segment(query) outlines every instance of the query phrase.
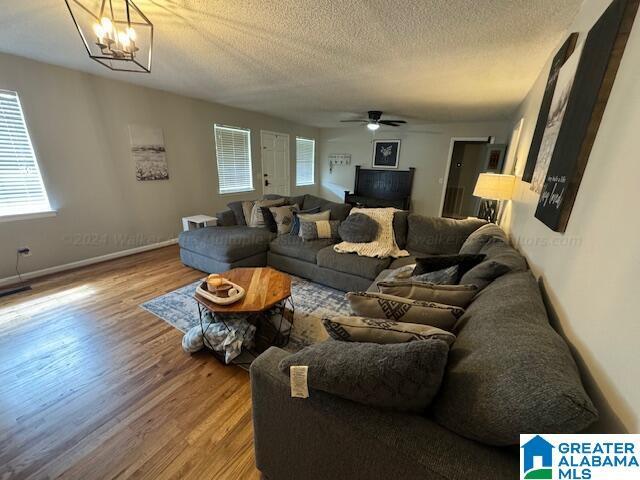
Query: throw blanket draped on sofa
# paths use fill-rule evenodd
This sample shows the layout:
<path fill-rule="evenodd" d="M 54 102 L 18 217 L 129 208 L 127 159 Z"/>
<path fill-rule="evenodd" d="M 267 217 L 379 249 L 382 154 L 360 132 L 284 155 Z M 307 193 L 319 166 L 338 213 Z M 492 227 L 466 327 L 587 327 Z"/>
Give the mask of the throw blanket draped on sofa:
<path fill-rule="evenodd" d="M 393 227 L 393 220 L 395 212 L 400 211 L 394 208 L 369 208 L 365 209 L 353 208 L 350 214 L 360 213 L 365 214 L 377 222 L 379 226 L 378 233 L 374 241 L 366 243 L 360 243 L 342 242 L 334 246 L 334 250 L 339 253 L 356 253 L 361 256 L 382 258 L 393 257 L 395 258 L 411 256 L 409 252 L 405 250 L 401 250 L 396 243 Z"/>

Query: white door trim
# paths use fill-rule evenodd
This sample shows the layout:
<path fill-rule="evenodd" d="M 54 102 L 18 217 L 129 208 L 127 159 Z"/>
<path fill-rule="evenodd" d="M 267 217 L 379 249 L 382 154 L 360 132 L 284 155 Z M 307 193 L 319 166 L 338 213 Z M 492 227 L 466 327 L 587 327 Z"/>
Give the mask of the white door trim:
<path fill-rule="evenodd" d="M 262 153 L 264 149 L 263 136 L 264 133 L 278 136 L 282 136 L 287 138 L 286 165 L 286 170 L 288 173 L 288 180 L 286 188 L 286 196 L 289 196 L 291 193 L 291 180 L 290 157 L 290 153 L 291 147 L 289 134 L 278 132 L 266 130 L 260 130 L 260 138 L 261 142 L 260 146 L 261 154 L 261 175 L 260 177 L 261 187 L 264 192 L 264 161 Z"/>
<path fill-rule="evenodd" d="M 452 158 L 455 142 L 480 142 L 484 141 L 488 143 L 493 143 L 493 137 L 487 136 L 482 137 L 453 137 L 451 138 L 449 151 L 443 179 L 441 197 L 439 211 L 439 216 L 442 217 L 444 205 L 446 194 L 446 190 L 448 182 L 448 178 L 450 171 L 451 166 Z"/>

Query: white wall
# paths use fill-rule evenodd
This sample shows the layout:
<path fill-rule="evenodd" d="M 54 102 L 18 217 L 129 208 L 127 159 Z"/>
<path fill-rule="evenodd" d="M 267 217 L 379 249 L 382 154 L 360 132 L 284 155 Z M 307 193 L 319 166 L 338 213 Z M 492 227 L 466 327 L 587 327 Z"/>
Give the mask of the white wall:
<path fill-rule="evenodd" d="M 24 245 L 31 247 L 33 255 L 22 260 L 22 272 L 29 272 L 174 238 L 180 232 L 182 215 L 212 214 L 224 208 L 228 202 L 241 198 L 256 198 L 261 192 L 260 129 L 290 134 L 292 193 L 317 193 L 317 186 L 300 189 L 295 188 L 295 135 L 318 138 L 319 130 L 260 114 L 115 81 L 10 55 L 0 54 L 0 89 L 18 90 L 52 207 L 59 211 L 56 217 L 0 223 L 0 279 L 13 275 L 17 248 Z M 213 127 L 214 122 L 251 128 L 254 183 L 257 192 L 239 195 L 218 196 Z M 128 126 L 131 122 L 164 129 L 170 179 L 166 181 L 137 182 L 129 150 Z"/>
<path fill-rule="evenodd" d="M 640 127 L 640 19 L 636 23 L 627 47 L 575 204 L 565 235 L 552 231 L 534 217 L 538 196 L 529 190 L 529 185 L 520 181 L 515 199 L 506 213 L 505 227 L 511 231 L 512 238 L 528 258 L 532 268 L 540 277 L 559 328 L 573 346 L 591 394 L 601 410 L 602 419 L 596 430 L 640 432 L 640 362 L 638 344 L 640 337 L 640 324 L 637 304 L 640 274 L 640 217 L 638 213 L 640 166 L 638 151 L 638 134 Z M 524 129 L 518 153 L 517 174 L 522 175 L 549 70 L 549 63 L 514 118 L 514 122 L 524 116 Z M 587 32 L 609 4 L 609 0 L 586 0 L 570 31 Z"/>
<path fill-rule="evenodd" d="M 355 165 L 372 168 L 373 139 L 401 139 L 399 169 L 416 168 L 413 188 L 412 207 L 415 212 L 427 215 L 438 216 L 440 212 L 440 206 L 451 141 L 452 137 L 481 137 L 496 136 L 496 143 L 503 143 L 507 141 L 511 127 L 508 122 L 497 122 L 414 126 L 410 124 L 407 128 L 381 128 L 374 135 L 363 126 L 322 130 L 319 146 L 320 194 L 326 198 L 343 201 L 345 189 L 352 191 L 354 187 Z M 351 165 L 334 167 L 333 173 L 329 172 L 328 156 L 332 153 L 350 153 L 352 157 Z"/>

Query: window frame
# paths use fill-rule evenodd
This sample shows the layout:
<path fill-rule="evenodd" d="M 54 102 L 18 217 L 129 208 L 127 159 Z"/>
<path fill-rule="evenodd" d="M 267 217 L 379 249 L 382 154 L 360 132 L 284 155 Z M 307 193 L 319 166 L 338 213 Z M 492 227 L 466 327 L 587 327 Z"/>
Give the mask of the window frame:
<path fill-rule="evenodd" d="M 316 142 L 315 138 L 311 138 L 296 136 L 296 187 L 300 187 L 313 186 L 316 184 L 316 178 L 315 171 L 316 167 L 315 163 L 316 155 Z M 299 156 L 300 150 L 298 146 L 298 141 L 312 142 L 313 146 L 312 150 L 311 169 L 311 183 L 299 183 L 299 176 L 298 176 L 300 161 Z"/>
<path fill-rule="evenodd" d="M 253 176 L 253 161 L 251 135 L 251 129 L 247 128 L 223 124 L 214 123 L 214 134 L 215 150 L 216 164 L 218 176 L 218 195 L 236 195 L 255 191 L 255 188 Z M 219 160 L 218 141 L 216 137 L 216 133 L 218 129 L 223 130 L 233 130 L 242 132 L 247 134 L 247 148 L 249 164 L 249 178 L 250 186 L 247 188 L 243 188 L 236 190 L 227 190 L 223 191 L 222 186 L 222 179 Z"/>
<path fill-rule="evenodd" d="M 33 168 L 38 179 L 44 201 L 45 202 L 33 204 L 39 206 L 31 211 L 20 211 L 4 213 L 0 210 L 0 223 L 13 221 L 17 220 L 43 218 L 55 216 L 57 213 L 51 206 L 51 204 L 38 158 L 21 99 L 18 91 L 0 88 L 0 94 L 6 98 L 13 97 L 20 114 L 20 118 L 29 148 L 28 153 L 33 164 Z"/>

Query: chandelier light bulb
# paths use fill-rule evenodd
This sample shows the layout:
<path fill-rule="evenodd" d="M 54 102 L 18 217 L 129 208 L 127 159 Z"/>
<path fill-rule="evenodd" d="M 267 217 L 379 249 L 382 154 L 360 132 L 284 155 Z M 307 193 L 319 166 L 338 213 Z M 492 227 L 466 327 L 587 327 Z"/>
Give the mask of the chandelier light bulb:
<path fill-rule="evenodd" d="M 108 34 L 112 32 L 113 26 L 112 22 L 111 21 L 108 17 L 103 17 L 101 20 L 101 24 L 104 31 Z"/>
<path fill-rule="evenodd" d="M 371 122 L 367 124 L 367 128 L 372 131 L 375 131 L 379 129 L 380 127 L 379 123 Z"/>
<path fill-rule="evenodd" d="M 130 40 L 132 41 L 136 41 L 137 37 L 137 35 L 135 31 L 132 27 L 128 27 L 127 31 L 127 35 Z"/>
<path fill-rule="evenodd" d="M 104 29 L 102 25 L 98 23 L 97 22 L 94 26 L 94 31 L 99 40 L 101 40 L 104 38 L 105 34 L 105 33 Z"/>
<path fill-rule="evenodd" d="M 126 32 L 122 31 L 118 32 L 118 38 L 119 42 L 121 45 L 125 50 L 129 47 L 130 43 L 130 39 Z"/>

